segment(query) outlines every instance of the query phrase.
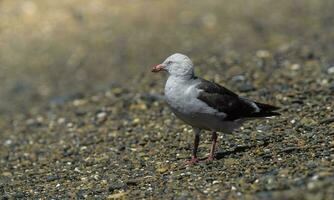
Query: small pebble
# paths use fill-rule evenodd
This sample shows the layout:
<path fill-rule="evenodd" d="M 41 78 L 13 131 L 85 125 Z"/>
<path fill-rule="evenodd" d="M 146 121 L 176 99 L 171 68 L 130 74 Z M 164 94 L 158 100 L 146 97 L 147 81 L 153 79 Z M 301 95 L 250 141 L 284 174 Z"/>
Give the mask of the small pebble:
<path fill-rule="evenodd" d="M 266 50 L 259 50 L 256 52 L 256 56 L 260 58 L 266 58 L 270 56 L 270 52 Z"/>
<path fill-rule="evenodd" d="M 329 68 L 327 70 L 328 75 L 329 74 L 334 74 L 334 66 L 333 66 Z"/>

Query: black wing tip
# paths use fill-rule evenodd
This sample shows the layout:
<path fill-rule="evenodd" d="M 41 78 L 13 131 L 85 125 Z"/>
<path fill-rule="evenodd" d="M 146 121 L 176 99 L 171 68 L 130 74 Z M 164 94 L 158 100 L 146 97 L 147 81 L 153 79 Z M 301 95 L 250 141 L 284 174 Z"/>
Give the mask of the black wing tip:
<path fill-rule="evenodd" d="M 270 112 L 266 113 L 270 116 L 267 117 L 274 116 L 280 116 L 281 114 L 282 113 L 274 112 Z"/>
<path fill-rule="evenodd" d="M 259 107 L 262 112 L 268 112 L 275 111 L 281 109 L 280 107 L 275 106 L 267 104 L 255 102 L 255 104 Z"/>
<path fill-rule="evenodd" d="M 260 108 L 260 112 L 256 113 L 253 114 L 258 115 L 255 117 L 266 117 L 279 116 L 282 115 L 278 112 L 273 112 L 278 110 L 281 108 L 279 107 L 267 104 L 261 103 L 256 102 L 256 105 Z"/>
<path fill-rule="evenodd" d="M 268 111 L 270 112 L 264 112 L 254 113 L 250 116 L 253 117 L 267 117 L 280 116 L 281 114 L 277 112 L 272 112 Z"/>

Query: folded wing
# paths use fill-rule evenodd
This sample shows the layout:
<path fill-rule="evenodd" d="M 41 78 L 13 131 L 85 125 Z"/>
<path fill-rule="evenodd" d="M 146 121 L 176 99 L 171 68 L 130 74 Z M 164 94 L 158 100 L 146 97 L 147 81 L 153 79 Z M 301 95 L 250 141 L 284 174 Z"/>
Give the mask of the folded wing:
<path fill-rule="evenodd" d="M 201 90 L 197 98 L 204 102 L 209 106 L 217 110 L 226 114 L 226 118 L 223 120 L 233 121 L 239 119 L 245 118 L 262 117 L 268 117 L 277 115 L 281 115 L 274 111 L 280 108 L 266 104 L 256 102 L 240 97 L 236 94 L 229 90 L 224 87 L 212 82 L 202 79 L 200 84 L 196 87 Z"/>

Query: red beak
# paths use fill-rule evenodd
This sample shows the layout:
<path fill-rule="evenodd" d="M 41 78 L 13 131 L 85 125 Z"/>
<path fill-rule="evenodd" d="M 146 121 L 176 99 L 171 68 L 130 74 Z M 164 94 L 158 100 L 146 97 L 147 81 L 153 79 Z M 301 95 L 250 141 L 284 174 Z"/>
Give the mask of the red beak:
<path fill-rule="evenodd" d="M 160 71 L 165 70 L 165 65 L 161 64 L 157 64 L 159 65 L 154 66 L 151 71 L 151 72 L 155 72 L 155 73 Z"/>

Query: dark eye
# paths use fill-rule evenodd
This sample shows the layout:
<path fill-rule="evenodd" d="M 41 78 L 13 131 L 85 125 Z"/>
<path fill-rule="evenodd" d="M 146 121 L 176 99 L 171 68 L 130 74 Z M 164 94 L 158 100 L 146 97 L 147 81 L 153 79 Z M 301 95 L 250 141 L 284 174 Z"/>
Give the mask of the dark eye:
<path fill-rule="evenodd" d="M 169 65 L 172 64 L 172 61 L 169 61 L 165 64 Z"/>

